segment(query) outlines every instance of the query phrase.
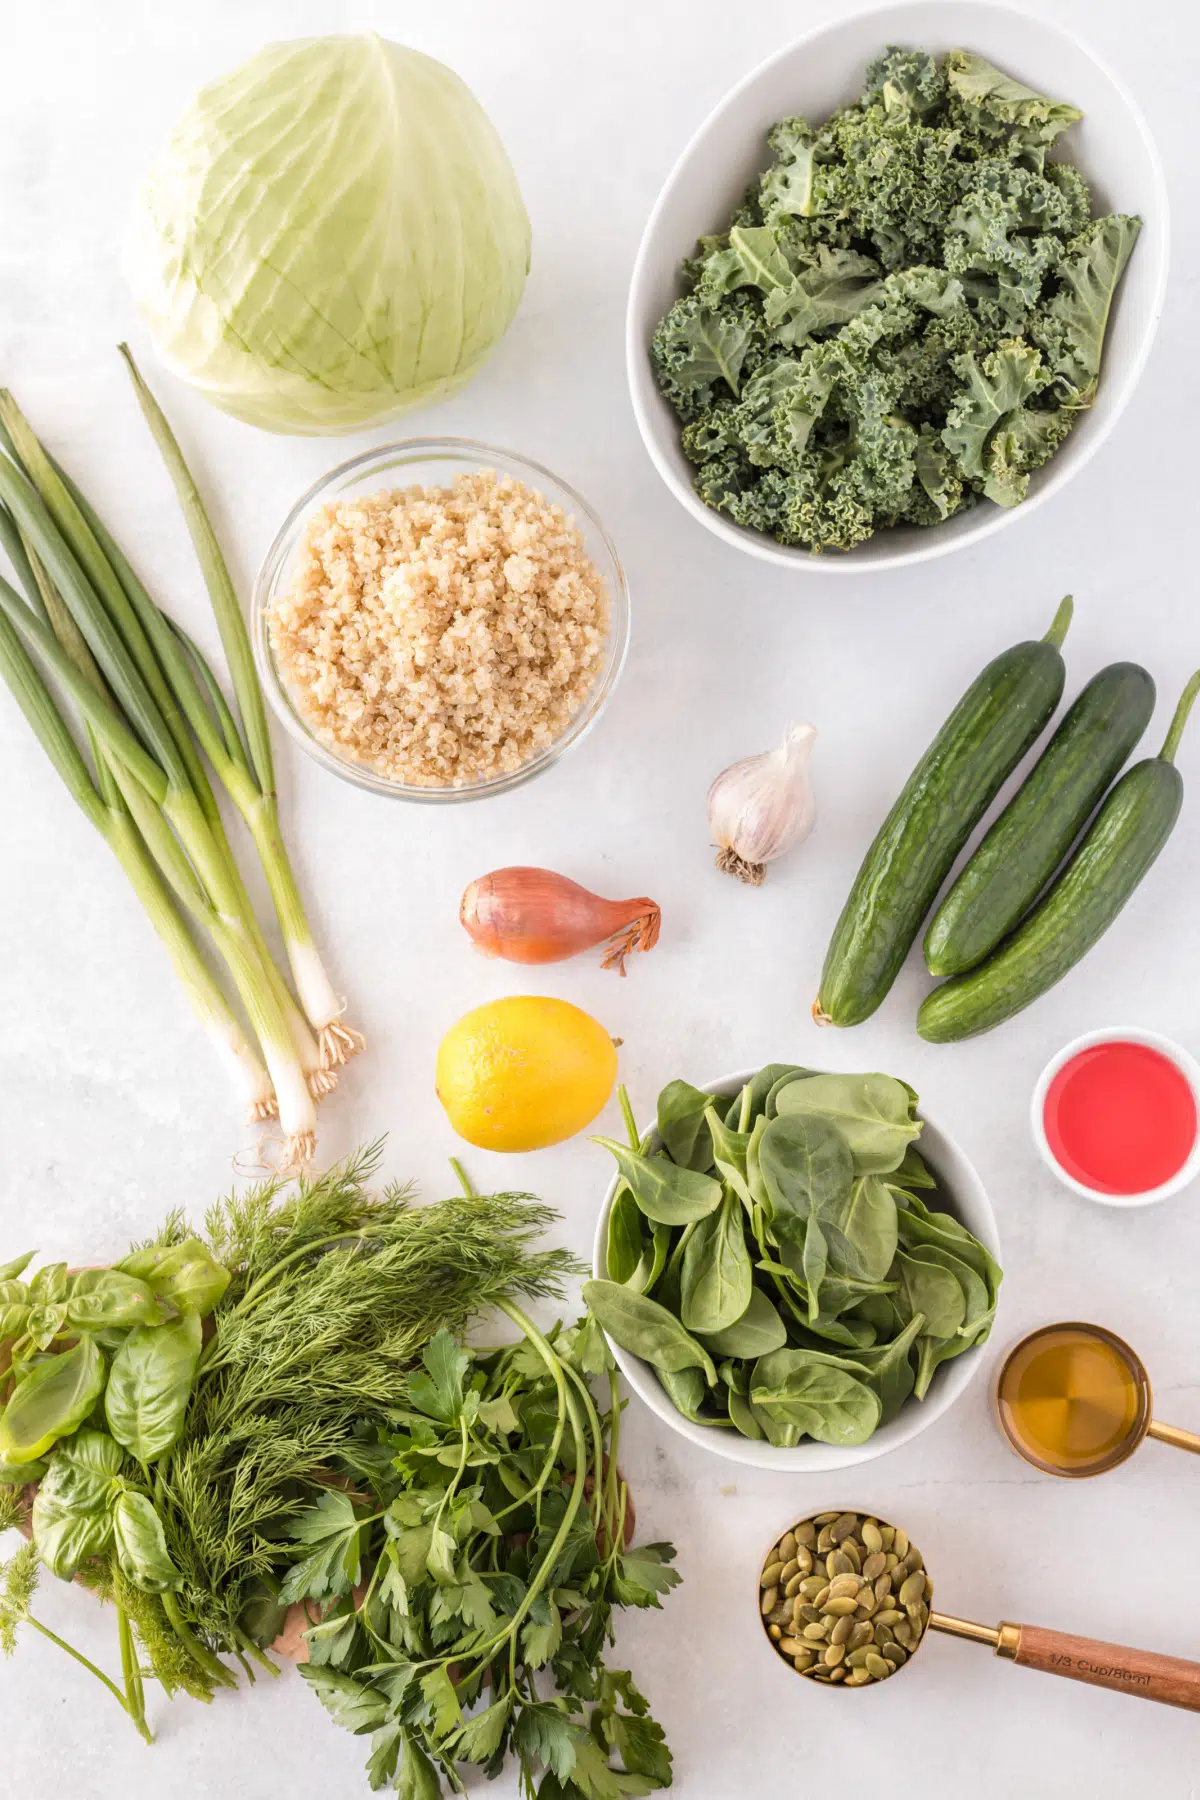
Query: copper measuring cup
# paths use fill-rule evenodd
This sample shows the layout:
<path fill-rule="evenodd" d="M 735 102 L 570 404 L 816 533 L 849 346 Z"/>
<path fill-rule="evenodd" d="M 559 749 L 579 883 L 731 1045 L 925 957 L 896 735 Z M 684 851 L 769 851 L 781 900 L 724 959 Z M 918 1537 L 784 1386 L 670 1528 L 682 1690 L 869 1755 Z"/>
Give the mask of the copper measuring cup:
<path fill-rule="evenodd" d="M 1103 1473 L 1125 1462 L 1148 1436 L 1178 1449 L 1200 1454 L 1200 1435 L 1159 1421 L 1152 1417 L 1153 1397 L 1147 1369 L 1132 1348 L 1113 1332 L 1094 1324 L 1072 1321 L 1044 1326 L 1023 1337 L 1008 1354 L 998 1373 L 994 1395 L 999 1424 L 1014 1451 L 1045 1473 L 1066 1478 L 1081 1478 Z M 1116 1354 L 1132 1382 L 1132 1402 L 1128 1418 L 1113 1441 L 1099 1444 L 1094 1454 L 1067 1460 L 1065 1453 L 1056 1461 L 1045 1446 L 1031 1441 L 1031 1432 L 1022 1430 L 1016 1415 L 1022 1372 L 1034 1352 L 1060 1336 L 1076 1343 L 1091 1341 Z M 1055 1407 L 1087 1406 L 1087 1402 L 1065 1394 L 1040 1397 Z"/>
<path fill-rule="evenodd" d="M 1003 1622 L 997 1627 L 989 1627 L 930 1610 L 927 1628 L 991 1647 L 997 1657 L 1031 1669 L 1200 1713 L 1200 1663 L 1091 1639 L 1034 1625 Z M 797 1672 L 788 1657 L 769 1636 L 769 1620 L 760 1611 L 760 1619 L 768 1643 L 777 1658 L 815 1688 L 834 1685 Z M 920 1650 L 927 1634 L 922 1634 L 894 1674 L 902 1674 Z M 805 1516 L 797 1525 L 837 1515 L 826 1513 Z M 872 1518 L 880 1527 L 889 1523 L 875 1514 L 858 1514 L 859 1519 Z M 869 1686 L 887 1686 L 886 1680 Z"/>

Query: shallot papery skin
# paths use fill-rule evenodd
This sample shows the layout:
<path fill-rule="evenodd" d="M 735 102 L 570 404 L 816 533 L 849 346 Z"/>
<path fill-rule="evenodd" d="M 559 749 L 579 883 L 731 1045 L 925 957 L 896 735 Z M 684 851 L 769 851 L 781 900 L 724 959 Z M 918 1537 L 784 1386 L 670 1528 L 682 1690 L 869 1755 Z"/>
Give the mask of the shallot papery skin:
<path fill-rule="evenodd" d="M 658 940 L 661 916 L 658 904 L 645 897 L 621 901 L 605 900 L 565 876 L 538 867 L 514 866 L 495 871 L 468 884 L 460 906 L 460 920 L 477 947 L 485 954 L 520 964 L 541 964 L 565 960 L 601 943 L 607 944 L 603 965 L 625 975 L 625 957 L 632 951 L 649 951 Z"/>

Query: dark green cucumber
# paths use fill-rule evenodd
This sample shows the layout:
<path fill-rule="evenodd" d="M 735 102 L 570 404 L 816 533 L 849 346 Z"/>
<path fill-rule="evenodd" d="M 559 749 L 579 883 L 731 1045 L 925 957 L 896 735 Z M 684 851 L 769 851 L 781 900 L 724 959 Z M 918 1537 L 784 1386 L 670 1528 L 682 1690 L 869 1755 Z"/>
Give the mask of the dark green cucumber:
<path fill-rule="evenodd" d="M 992 799 L 1052 716 L 1063 691 L 1065 670 L 1060 647 L 1072 617 L 1070 597 L 1064 600 L 1045 639 L 1020 643 L 993 659 L 962 698 L 918 764 L 867 853 L 830 941 L 812 1014 L 820 1022 L 849 1027 L 871 1016 L 888 993 L 956 856 Z"/>
<path fill-rule="evenodd" d="M 949 977 L 966 971 L 983 961 L 1032 908 L 1149 724 L 1155 704 L 1155 685 L 1147 671 L 1133 663 L 1115 663 L 1100 671 L 1082 690 L 1021 788 L 984 837 L 936 911 L 924 938 L 924 958 L 931 974 Z"/>
<path fill-rule="evenodd" d="M 1183 780 L 1172 761 L 1200 684 L 1198 672 L 1184 692 L 1162 752 L 1135 765 L 1113 786 L 1071 860 L 1042 901 L 1000 948 L 980 966 L 943 984 L 927 997 L 917 1015 L 920 1036 L 935 1043 L 955 1042 L 988 1031 L 1024 1009 L 1066 975 L 1108 929 L 1164 847 L 1178 818 L 1183 796 Z"/>

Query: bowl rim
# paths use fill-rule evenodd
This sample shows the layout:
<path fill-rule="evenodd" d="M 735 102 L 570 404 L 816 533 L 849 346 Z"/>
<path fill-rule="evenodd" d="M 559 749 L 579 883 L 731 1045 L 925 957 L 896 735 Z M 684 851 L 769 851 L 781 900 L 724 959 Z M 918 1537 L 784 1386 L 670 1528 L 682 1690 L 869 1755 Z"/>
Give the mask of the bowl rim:
<path fill-rule="evenodd" d="M 1161 248 L 1146 327 L 1128 363 L 1108 374 L 1111 403 L 1068 464 L 1052 458 L 1018 507 L 977 506 L 975 522 L 949 538 L 934 526 L 904 548 L 856 560 L 853 551 L 832 555 L 790 546 L 728 520 L 698 499 L 691 484 L 683 482 L 660 444 L 660 423 L 647 404 L 644 293 L 661 222 L 679 179 L 716 123 L 771 71 L 821 39 L 835 36 L 851 25 L 876 19 L 882 22 L 915 4 L 950 14 L 962 11 L 968 0 L 891 0 L 826 21 L 767 56 L 728 90 L 694 130 L 663 181 L 639 241 L 628 292 L 625 336 L 626 374 L 633 409 L 643 444 L 662 480 L 688 512 L 716 536 L 760 560 L 793 570 L 801 567 L 823 575 L 862 576 L 928 561 L 981 542 L 1034 510 L 1088 464 L 1107 441 L 1140 382 L 1156 338 L 1165 303 L 1171 244 L 1169 191 L 1161 158 L 1145 115 L 1123 80 L 1085 40 L 1062 24 L 1001 0 L 969 0 L 972 12 L 999 16 L 1056 36 L 1083 55 L 1113 87 L 1146 151 L 1161 232 Z"/>
<path fill-rule="evenodd" d="M 797 1474 L 823 1474 L 873 1461 L 910 1442 L 946 1412 L 970 1385 L 981 1367 L 980 1345 L 973 1346 L 944 1366 L 945 1379 L 919 1404 L 907 1410 L 904 1428 L 883 1444 L 878 1438 L 894 1431 L 903 1414 L 875 1433 L 864 1445 L 841 1447 L 808 1440 L 789 1448 L 760 1443 L 692 1423 L 676 1411 L 654 1377 L 649 1365 L 606 1338 L 610 1349 L 630 1388 L 660 1421 L 692 1443 L 726 1461 L 769 1471 Z M 955 1194 L 961 1222 L 966 1223 L 1000 1265 L 1003 1260 L 996 1218 L 983 1181 L 958 1142 L 921 1108 L 922 1125 L 959 1164 L 973 1190 L 969 1204 L 972 1217 L 961 1220 L 962 1200 Z M 607 1222 L 621 1177 L 615 1173 L 604 1192 L 593 1241 L 593 1277 L 607 1280 Z M 718 1098 L 731 1098 L 757 1071 L 758 1065 L 697 1084 Z"/>
<path fill-rule="evenodd" d="M 425 436 L 390 440 L 344 459 L 310 484 L 286 514 L 256 572 L 251 593 L 249 628 L 256 671 L 273 713 L 286 732 L 319 765 L 351 785 L 386 798 L 423 804 L 462 804 L 509 792 L 543 773 L 588 736 L 607 705 L 625 667 L 631 642 L 632 610 L 628 581 L 616 545 L 593 507 L 575 487 L 545 465 L 504 446 L 461 436 Z M 549 497 L 556 504 L 564 500 L 585 519 L 598 537 L 611 567 L 599 570 L 609 591 L 610 632 L 605 664 L 586 701 L 556 741 L 515 771 L 456 788 L 425 787 L 397 782 L 337 754 L 313 735 L 293 701 L 275 661 L 268 626 L 269 608 L 296 548 L 305 521 L 314 508 L 372 469 L 400 468 L 437 456 L 478 469 L 497 459 L 551 486 Z"/>
<path fill-rule="evenodd" d="M 1111 1043 L 1136 1043 L 1158 1051 L 1178 1069 L 1190 1086 L 1200 1120 L 1200 1063 L 1180 1044 L 1158 1032 L 1143 1027 L 1108 1027 L 1081 1034 L 1067 1043 L 1047 1062 L 1034 1086 L 1030 1106 L 1030 1123 L 1034 1144 L 1043 1161 L 1062 1185 L 1089 1201 L 1120 1209 L 1132 1209 L 1155 1204 L 1182 1191 L 1200 1177 L 1200 1129 L 1187 1159 L 1173 1177 L 1149 1190 L 1132 1194 L 1115 1194 L 1094 1189 L 1069 1173 L 1054 1156 L 1045 1128 L 1045 1103 L 1051 1083 L 1065 1065 L 1088 1048 Z"/>

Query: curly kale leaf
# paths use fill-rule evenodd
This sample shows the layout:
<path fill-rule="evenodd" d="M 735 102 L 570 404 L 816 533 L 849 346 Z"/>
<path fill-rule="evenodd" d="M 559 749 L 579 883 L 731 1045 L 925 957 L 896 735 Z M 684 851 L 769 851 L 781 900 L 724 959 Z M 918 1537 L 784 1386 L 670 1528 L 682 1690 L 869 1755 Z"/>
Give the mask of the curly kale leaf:
<path fill-rule="evenodd" d="M 737 396 L 742 369 L 757 332 L 761 338 L 761 326 L 746 305 L 732 302 L 715 309 L 698 293 L 678 301 L 659 324 L 653 336 L 651 355 L 660 384 L 666 396 L 684 409 L 706 406 L 714 396 L 716 384 L 723 382 L 728 390 Z"/>
<path fill-rule="evenodd" d="M 806 120 L 797 116 L 779 122 L 768 134 L 768 142 L 776 154 L 776 162 L 762 178 L 759 191 L 759 202 L 765 222 L 774 227 L 787 217 L 807 218 L 813 210 L 816 138 Z"/>
<path fill-rule="evenodd" d="M 955 368 L 965 385 L 949 408 L 942 439 L 963 474 L 984 483 L 990 475 L 985 460 L 992 434 L 1046 384 L 1046 373 L 1038 350 L 1019 339 L 1003 341 L 999 348 L 980 362 L 971 352 L 957 359 Z"/>
<path fill-rule="evenodd" d="M 932 112 L 944 103 L 947 90 L 946 75 L 938 69 L 935 59 L 925 52 L 914 52 L 890 45 L 883 53 L 868 65 L 862 99 L 864 106 L 878 98 L 887 112 L 920 117 Z"/>
<path fill-rule="evenodd" d="M 786 286 L 777 284 L 766 296 L 764 314 L 768 331 L 773 340 L 785 346 L 798 347 L 819 331 L 846 323 L 877 298 L 881 290 L 879 264 L 853 250 L 833 249 L 820 245 L 811 264 L 799 270 Z"/>
<path fill-rule="evenodd" d="M 1030 473 L 1049 459 L 1075 423 L 1078 413 L 1072 408 L 1063 407 L 1051 410 L 1019 408 L 1007 417 L 990 439 L 984 457 L 986 477 L 983 488 L 985 496 L 1006 507 L 1019 504 L 1027 493 Z"/>
<path fill-rule="evenodd" d="M 1055 270 L 1060 286 L 1032 326 L 1032 335 L 1045 351 L 1048 365 L 1065 386 L 1074 406 L 1090 405 L 1098 383 L 1104 337 L 1116 290 L 1142 225 L 1137 216 L 1113 215 L 1095 220 L 1068 248 Z"/>
<path fill-rule="evenodd" d="M 973 53 L 957 49 L 946 56 L 944 67 L 950 90 L 982 133 L 1002 139 L 1039 169 L 1044 165 L 1046 150 L 1062 132 L 1084 117 L 1079 108 L 1042 96 Z"/>
<path fill-rule="evenodd" d="M 1030 170 L 993 157 L 976 165 L 970 189 L 950 216 L 944 243 L 945 268 L 968 283 L 973 299 L 994 301 L 1015 332 L 1021 330 L 1027 313 L 1039 303 L 1048 274 L 1057 266 L 1075 217 L 1069 198 L 1056 184 Z"/>
<path fill-rule="evenodd" d="M 793 272 L 781 248 L 777 234 L 769 225 L 750 227 L 734 227 L 729 234 L 727 245 L 710 256 L 704 264 L 697 282 L 697 293 L 710 304 L 716 305 L 729 293 L 745 287 L 756 287 L 769 296 L 790 286 L 793 279 Z"/>
<path fill-rule="evenodd" d="M 947 449 L 931 425 L 925 423 L 921 428 L 915 452 L 915 469 L 917 480 L 932 509 L 933 518 L 944 521 L 963 505 L 964 485 Z"/>

